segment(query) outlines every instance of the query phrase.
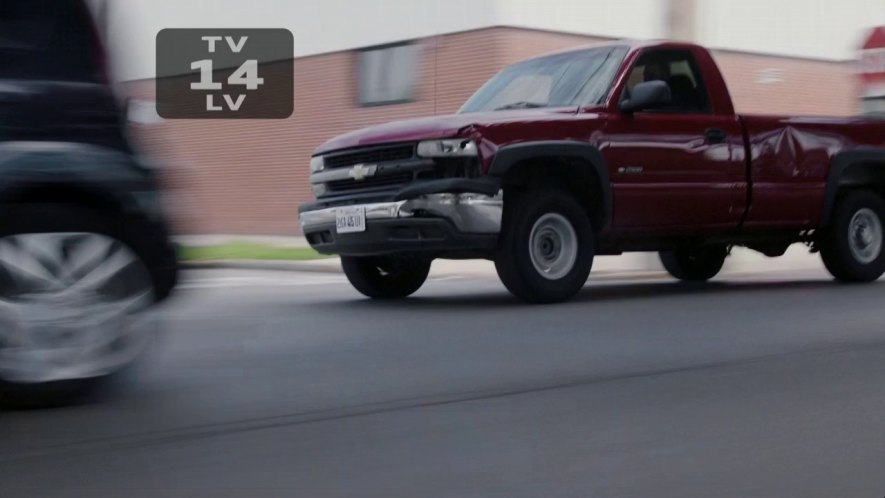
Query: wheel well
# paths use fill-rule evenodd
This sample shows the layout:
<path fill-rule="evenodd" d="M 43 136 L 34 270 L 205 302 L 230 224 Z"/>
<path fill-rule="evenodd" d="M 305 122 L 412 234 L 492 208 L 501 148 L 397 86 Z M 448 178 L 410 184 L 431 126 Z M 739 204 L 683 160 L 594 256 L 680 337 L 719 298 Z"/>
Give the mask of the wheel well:
<path fill-rule="evenodd" d="M 874 149 L 870 150 L 850 151 L 838 154 L 832 161 L 826 184 L 823 207 L 820 223 L 821 228 L 828 226 L 839 198 L 849 191 L 864 188 L 870 189 L 879 195 L 885 197 L 885 150 Z"/>
<path fill-rule="evenodd" d="M 607 224 L 605 202 L 601 183 L 593 165 L 584 159 L 565 156 L 547 156 L 526 159 L 514 164 L 503 177 L 503 183 L 505 187 L 505 200 L 507 196 L 506 189 L 515 188 L 522 192 L 538 188 L 551 186 L 568 191 L 579 201 L 588 213 L 595 229 L 599 230 Z"/>
<path fill-rule="evenodd" d="M 875 191 L 880 195 L 885 196 L 885 163 L 871 162 L 863 162 L 849 165 L 842 171 L 837 180 L 837 184 L 840 191 L 855 188 L 868 188 Z"/>

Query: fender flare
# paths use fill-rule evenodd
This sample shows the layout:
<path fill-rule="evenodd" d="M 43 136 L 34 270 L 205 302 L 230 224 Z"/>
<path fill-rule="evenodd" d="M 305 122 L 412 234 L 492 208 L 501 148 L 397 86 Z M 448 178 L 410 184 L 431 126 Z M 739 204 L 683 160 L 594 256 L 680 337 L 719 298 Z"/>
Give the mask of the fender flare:
<path fill-rule="evenodd" d="M 833 214 L 839 189 L 844 185 L 851 185 L 848 183 L 843 183 L 842 178 L 848 168 L 861 164 L 876 163 L 882 165 L 882 179 L 885 180 L 885 147 L 863 147 L 838 153 L 831 160 L 826 182 L 823 207 L 821 215 L 820 226 L 827 226 Z"/>
<path fill-rule="evenodd" d="M 488 171 L 489 176 L 502 178 L 518 163 L 530 159 L 554 156 L 578 159 L 590 165 L 600 187 L 602 211 L 601 215 L 602 225 L 599 229 L 607 228 L 611 224 L 613 209 L 612 189 L 607 162 L 597 147 L 585 142 L 567 140 L 565 141 L 543 141 L 525 142 L 504 146 L 497 150 Z"/>

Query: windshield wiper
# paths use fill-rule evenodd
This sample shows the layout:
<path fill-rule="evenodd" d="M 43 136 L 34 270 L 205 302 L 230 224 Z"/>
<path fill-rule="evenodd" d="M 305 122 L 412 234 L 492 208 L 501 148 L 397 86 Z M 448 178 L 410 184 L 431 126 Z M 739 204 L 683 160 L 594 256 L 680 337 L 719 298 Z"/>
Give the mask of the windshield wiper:
<path fill-rule="evenodd" d="M 538 108 L 547 107 L 547 105 L 543 103 L 531 102 L 525 101 L 521 101 L 502 106 L 494 109 L 494 111 L 506 110 L 513 109 L 521 109 Z"/>

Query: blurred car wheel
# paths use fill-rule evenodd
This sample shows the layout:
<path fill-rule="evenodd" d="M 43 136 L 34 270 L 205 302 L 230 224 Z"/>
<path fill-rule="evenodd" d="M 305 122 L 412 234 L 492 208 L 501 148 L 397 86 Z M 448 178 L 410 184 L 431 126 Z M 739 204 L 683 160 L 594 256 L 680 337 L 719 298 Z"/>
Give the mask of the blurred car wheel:
<path fill-rule="evenodd" d="M 94 211 L 73 206 L 38 205 L 21 209 L 14 228 L 0 228 L 0 407 L 43 407 L 70 403 L 91 392 L 111 375 L 131 364 L 144 350 L 153 335 L 153 318 L 150 309 L 155 300 L 154 285 L 146 265 L 133 249 L 117 235 L 113 222 L 104 219 Z"/>

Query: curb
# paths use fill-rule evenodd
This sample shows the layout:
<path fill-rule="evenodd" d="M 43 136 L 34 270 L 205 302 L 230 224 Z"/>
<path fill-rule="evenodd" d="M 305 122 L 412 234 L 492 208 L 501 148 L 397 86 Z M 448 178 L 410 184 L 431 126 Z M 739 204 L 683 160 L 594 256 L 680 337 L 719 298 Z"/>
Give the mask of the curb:
<path fill-rule="evenodd" d="M 181 261 L 179 266 L 183 269 L 232 269 L 255 270 L 290 271 L 310 272 L 321 273 L 343 273 L 336 257 L 327 259 L 299 261 L 253 260 L 223 260 L 201 261 Z M 334 260 L 334 264 L 324 262 Z M 317 264 L 319 260 L 323 264 Z"/>
<path fill-rule="evenodd" d="M 324 259 L 297 261 L 257 260 L 231 260 L 191 261 L 181 262 L 180 267 L 185 270 L 218 269 L 284 271 L 306 272 L 341 275 L 343 272 L 337 258 L 333 257 Z M 672 278 L 665 271 L 652 269 L 598 269 L 591 273 L 590 282 L 649 280 L 664 280 Z M 494 272 L 480 271 L 469 269 L 461 270 L 445 269 L 439 269 L 435 272 L 431 271 L 431 278 L 461 278 L 494 277 Z M 806 267 L 786 268 L 781 270 L 763 269 L 735 269 L 723 271 L 723 276 L 730 277 L 744 277 L 769 273 L 817 270 L 816 265 Z"/>
<path fill-rule="evenodd" d="M 336 257 L 321 260 L 289 261 L 257 260 L 225 260 L 180 262 L 181 268 L 187 270 L 212 269 L 231 269 L 310 272 L 315 273 L 338 274 L 343 273 Z M 668 277 L 666 272 L 642 270 L 602 270 L 591 273 L 591 279 L 604 280 L 638 280 L 662 278 Z M 436 277 L 461 277 L 468 278 L 473 277 L 494 276 L 494 273 L 481 272 L 468 270 L 463 272 L 453 271 L 441 271 Z"/>

